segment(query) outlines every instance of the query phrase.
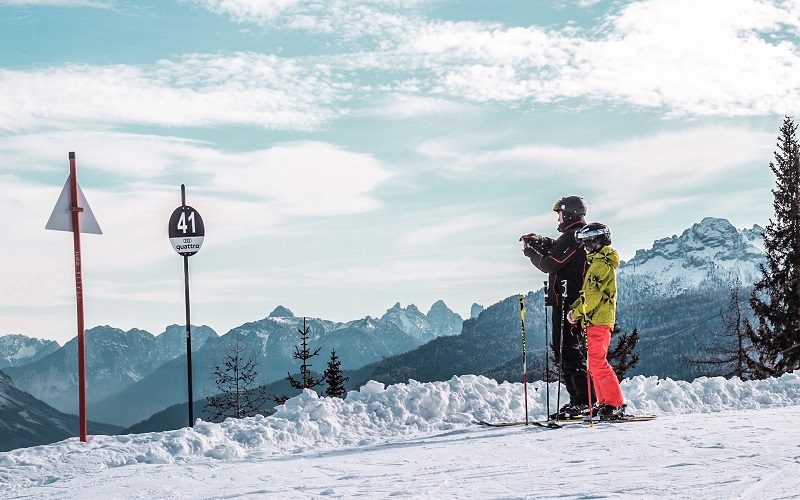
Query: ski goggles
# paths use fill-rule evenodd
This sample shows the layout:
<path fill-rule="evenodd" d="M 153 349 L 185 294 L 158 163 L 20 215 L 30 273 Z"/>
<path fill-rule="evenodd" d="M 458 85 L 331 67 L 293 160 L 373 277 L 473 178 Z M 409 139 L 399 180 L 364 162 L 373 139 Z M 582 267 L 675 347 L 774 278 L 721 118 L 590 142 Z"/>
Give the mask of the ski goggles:
<path fill-rule="evenodd" d="M 581 230 L 576 233 L 576 239 L 581 240 L 591 239 L 596 237 L 605 235 L 606 236 L 610 236 L 610 231 L 606 228 L 602 228 L 600 229 L 596 229 L 585 231 Z"/>

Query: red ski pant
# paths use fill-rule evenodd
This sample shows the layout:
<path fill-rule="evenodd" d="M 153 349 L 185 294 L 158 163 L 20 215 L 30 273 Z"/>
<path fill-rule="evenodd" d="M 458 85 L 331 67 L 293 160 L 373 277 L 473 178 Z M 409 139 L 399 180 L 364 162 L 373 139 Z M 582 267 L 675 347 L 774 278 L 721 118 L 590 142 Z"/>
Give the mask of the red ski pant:
<path fill-rule="evenodd" d="M 589 370 L 598 402 L 618 407 L 622 405 L 624 401 L 619 382 L 613 369 L 607 360 L 607 356 L 611 335 L 611 329 L 607 326 L 600 325 L 596 326 L 587 327 Z"/>

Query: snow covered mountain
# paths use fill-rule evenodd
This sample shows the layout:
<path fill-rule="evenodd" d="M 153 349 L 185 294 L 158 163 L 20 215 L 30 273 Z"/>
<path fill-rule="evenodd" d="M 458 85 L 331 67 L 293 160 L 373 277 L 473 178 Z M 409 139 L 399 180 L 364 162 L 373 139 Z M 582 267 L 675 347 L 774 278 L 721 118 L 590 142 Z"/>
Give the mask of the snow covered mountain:
<path fill-rule="evenodd" d="M 17 448 L 40 445 L 62 440 L 76 435 L 78 431 L 78 418 L 74 415 L 62 413 L 27 393 L 18 389 L 7 375 L 0 371 L 0 451 L 5 451 Z M 92 434 L 103 434 L 116 433 L 122 430 L 113 426 L 88 422 L 88 431 Z"/>
<path fill-rule="evenodd" d="M 13 366 L 20 366 L 37 360 L 59 349 L 60 345 L 56 341 L 32 338 L 22 335 L 13 334 L 11 335 L 0 336 L 0 369 Z"/>
<path fill-rule="evenodd" d="M 134 329 L 127 332 L 107 326 L 100 326 L 86 330 L 87 402 L 100 400 L 117 393 L 145 377 L 165 362 L 185 352 L 185 336 L 183 328 L 174 324 L 157 337 L 145 331 Z M 4 370 L 17 387 L 63 412 L 77 414 L 77 341 L 73 338 L 62 347 L 38 360 L 22 366 L 10 367 Z M 198 349 L 210 338 L 216 337 L 216 333 L 208 327 L 193 327 L 193 350 Z"/>
<path fill-rule="evenodd" d="M 657 296 L 675 296 L 685 292 L 702 288 L 728 288 L 732 280 L 738 278 L 745 287 L 760 279 L 759 265 L 765 262 L 762 227 L 756 225 L 749 229 L 738 230 L 726 219 L 707 217 L 679 235 L 657 240 L 650 249 L 637 251 L 632 259 L 621 264 L 618 273 L 620 298 L 636 299 Z"/>

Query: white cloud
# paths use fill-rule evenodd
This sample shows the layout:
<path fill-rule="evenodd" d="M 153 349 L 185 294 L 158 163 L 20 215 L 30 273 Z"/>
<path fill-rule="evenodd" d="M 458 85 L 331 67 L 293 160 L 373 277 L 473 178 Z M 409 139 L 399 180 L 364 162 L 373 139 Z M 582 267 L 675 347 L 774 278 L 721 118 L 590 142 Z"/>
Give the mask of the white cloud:
<path fill-rule="evenodd" d="M 173 137 L 105 132 L 48 132 L 0 137 L 0 169 L 9 171 L 41 170 L 58 171 L 67 167 L 67 152 L 76 151 L 79 172 L 84 168 L 101 171 L 125 178 L 129 182 L 141 181 L 170 174 L 183 174 L 191 172 L 198 163 L 208 164 L 220 159 L 220 154 L 209 143 Z"/>
<path fill-rule="evenodd" d="M 768 133 L 754 131 L 743 128 L 707 126 L 669 132 L 663 132 L 620 141 L 611 141 L 593 146 L 573 147 L 527 144 L 505 149 L 482 152 L 474 152 L 470 145 L 457 142 L 429 141 L 421 145 L 418 151 L 437 159 L 453 159 L 442 167 L 464 172 L 495 166 L 509 165 L 514 166 L 538 165 L 579 167 L 587 172 L 597 169 L 602 169 L 610 174 L 621 173 L 628 170 L 636 171 L 648 178 L 665 174 L 712 175 L 727 168 L 763 158 L 774 138 Z M 673 179 L 678 184 L 685 179 Z"/>
<path fill-rule="evenodd" d="M 289 10 L 298 8 L 301 4 L 301 0 L 261 0 L 257 1 L 249 0 L 194 0 L 194 3 L 215 13 L 228 15 L 234 20 L 238 22 L 247 22 L 262 25 L 267 25 Z"/>
<path fill-rule="evenodd" d="M 201 1 L 203 7 L 245 21 L 266 25 L 296 23 L 300 18 L 335 37 L 369 36 L 351 51 L 339 44 L 333 54 L 291 58 L 242 52 L 227 56 L 192 54 L 147 65 L 79 65 L 18 70 L 0 70 L 0 130 L 17 131 L 41 128 L 102 127 L 136 124 L 180 127 L 237 124 L 292 130 L 312 130 L 347 112 L 346 105 L 369 94 L 395 102 L 382 110 L 398 118 L 453 111 L 458 101 L 497 102 L 518 106 L 528 103 L 620 103 L 675 115 L 728 116 L 800 113 L 800 50 L 788 30 L 800 33 L 797 2 L 768 3 L 755 0 L 710 0 L 698 3 L 687 0 L 645 0 L 628 4 L 610 13 L 603 24 L 592 30 L 558 29 L 535 26 L 509 27 L 497 23 L 447 22 L 423 18 L 416 8 L 427 2 L 413 2 L 410 14 L 400 1 L 335 2 L 325 6 L 311 1 L 255 1 Z"/>
<path fill-rule="evenodd" d="M 435 0 L 329 0 L 323 3 L 312 0 L 184 0 L 192 2 L 215 13 L 229 16 L 234 22 L 254 24 L 262 27 L 292 29 L 321 33 L 335 34 L 346 39 L 355 39 L 366 36 L 378 37 L 385 43 L 390 43 L 391 38 L 408 29 L 409 19 L 419 19 L 415 16 L 417 7 L 431 3 Z"/>
<path fill-rule="evenodd" d="M 787 3 L 777 5 L 750 0 L 692 2 L 687 0 L 648 0 L 627 5 L 619 13 L 610 15 L 605 25 L 594 31 L 555 30 L 536 27 L 507 27 L 474 23 L 428 23 L 410 35 L 406 45 L 411 53 L 421 57 L 422 65 L 434 75 L 428 91 L 480 101 L 529 101 L 545 103 L 566 99 L 587 99 L 627 103 L 641 107 L 663 109 L 672 114 L 712 115 L 754 115 L 790 113 L 800 109 L 800 52 L 794 43 L 769 37 L 788 27 L 796 29 L 800 22 L 791 18 L 790 9 L 798 9 Z"/>
<path fill-rule="evenodd" d="M 254 234 L 266 234 L 295 216 L 326 216 L 367 212 L 381 206 L 373 192 L 392 175 L 383 164 L 369 155 L 348 151 L 325 143 L 311 142 L 288 143 L 268 149 L 242 153 L 220 151 L 211 144 L 174 138 L 115 133 L 72 133 L 36 134 L 0 139 L 0 161 L 4 171 L 18 175 L 5 175 L 6 183 L 0 186 L 0 202 L 9 210 L 20 212 L 14 223 L 25 224 L 38 228 L 44 224 L 61 188 L 60 177 L 57 185 L 46 188 L 37 184 L 28 185 L 19 179 L 31 166 L 51 172 L 67 171 L 66 151 L 76 151 L 79 176 L 92 208 L 109 240 L 119 242 L 119 252 L 136 251 L 136 246 L 163 243 L 164 221 L 179 202 L 178 185 L 182 182 L 188 185 L 190 203 L 199 207 L 214 207 L 201 212 L 208 226 L 216 227 L 216 241 L 233 241 Z M 28 213 L 21 208 L 35 203 L 46 209 Z M 127 228 L 136 228 L 137 238 L 131 240 L 123 235 Z M 86 189 L 98 185 L 97 174 L 108 187 L 104 189 Z"/>
<path fill-rule="evenodd" d="M 703 2 L 651 0 L 630 5 L 611 20 L 612 28 L 602 40 L 582 42 L 575 55 L 578 70 L 573 81 L 579 79 L 585 82 L 584 94 L 628 102 L 647 107 L 662 106 L 674 113 L 705 115 L 744 115 L 781 114 L 800 109 L 800 52 L 795 44 L 783 41 L 770 41 L 768 36 L 779 32 L 786 21 L 792 22 L 787 3 L 781 5 L 751 0 L 709 1 Z M 798 26 L 800 20 L 794 19 L 794 27 Z"/>
<path fill-rule="evenodd" d="M 298 215 L 333 215 L 365 212 L 377 208 L 380 204 L 369 194 L 380 184 L 392 176 L 379 161 L 368 155 L 352 153 L 328 144 L 315 142 L 304 142 L 275 147 L 265 150 L 239 156 L 228 162 L 232 167 L 223 171 L 216 168 L 213 183 L 220 190 L 241 192 L 271 200 L 271 205 L 277 212 Z"/>
<path fill-rule="evenodd" d="M 756 166 L 760 169 L 769 157 L 774 138 L 771 134 L 739 128 L 699 127 L 676 132 L 663 133 L 588 147 L 570 147 L 530 144 L 492 151 L 473 151 L 468 144 L 428 142 L 418 152 L 430 154 L 439 161 L 439 168 L 453 171 L 463 175 L 473 173 L 482 177 L 493 174 L 538 179 L 549 183 L 567 185 L 591 198 L 609 214 L 618 213 L 637 218 L 666 212 L 677 204 L 692 203 L 695 195 L 687 194 L 704 188 L 713 189 L 717 183 L 742 175 Z M 628 210 L 633 206 L 639 207 L 634 211 Z"/>
<path fill-rule="evenodd" d="M 111 8 L 113 4 L 109 1 L 91 0 L 0 0 L 0 6 L 4 5 L 17 6 L 24 6 L 28 5 L 39 6 L 68 7 L 85 7 L 106 9 Z"/>
<path fill-rule="evenodd" d="M 397 2 L 333 2 L 320 9 L 314 2 L 259 2 L 242 0 L 227 2 L 201 2 L 216 12 L 226 13 L 238 21 L 330 32 L 342 37 L 373 36 L 376 48 L 343 55 L 333 64 L 351 71 L 376 69 L 392 73 L 413 71 L 416 83 L 409 88 L 404 77 L 392 78 L 391 90 L 417 94 L 444 95 L 480 102 L 549 102 L 580 99 L 626 103 L 638 107 L 659 109 L 671 114 L 739 116 L 794 113 L 800 110 L 800 52 L 787 33 L 800 33 L 799 7 L 797 0 L 772 2 L 757 0 L 646 0 L 612 5 L 602 24 L 592 29 L 505 26 L 497 23 L 439 21 L 423 17 L 418 10 L 404 11 Z M 579 4 L 585 8 L 598 2 L 584 1 Z"/>
<path fill-rule="evenodd" d="M 475 106 L 470 104 L 447 99 L 414 95 L 391 94 L 384 100 L 361 114 L 368 116 L 379 116 L 386 119 L 393 120 L 430 116 L 463 115 L 477 112 Z"/>
<path fill-rule="evenodd" d="M 268 128 L 313 129 L 335 114 L 330 105 L 339 99 L 340 86 L 324 64 L 307 65 L 270 55 L 239 53 L 228 57 L 196 54 L 184 56 L 178 61 L 163 60 L 146 67 L 123 65 L 106 66 L 76 65 L 30 70 L 0 70 L 0 129 L 16 131 L 38 128 L 72 128 L 76 123 L 96 125 L 139 124 L 170 126 L 204 126 L 224 124 L 249 124 Z"/>

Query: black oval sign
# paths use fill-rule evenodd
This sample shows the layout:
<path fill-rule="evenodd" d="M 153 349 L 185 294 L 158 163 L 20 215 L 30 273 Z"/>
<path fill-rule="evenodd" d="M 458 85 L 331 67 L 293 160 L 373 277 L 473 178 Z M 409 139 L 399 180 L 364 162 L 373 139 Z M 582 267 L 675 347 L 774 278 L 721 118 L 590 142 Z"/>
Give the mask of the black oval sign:
<path fill-rule="evenodd" d="M 204 223 L 199 213 L 195 209 L 190 206 L 180 206 L 174 210 L 169 220 L 168 232 L 171 245 L 176 252 L 183 256 L 190 256 L 195 254 L 202 246 L 205 233 Z"/>

